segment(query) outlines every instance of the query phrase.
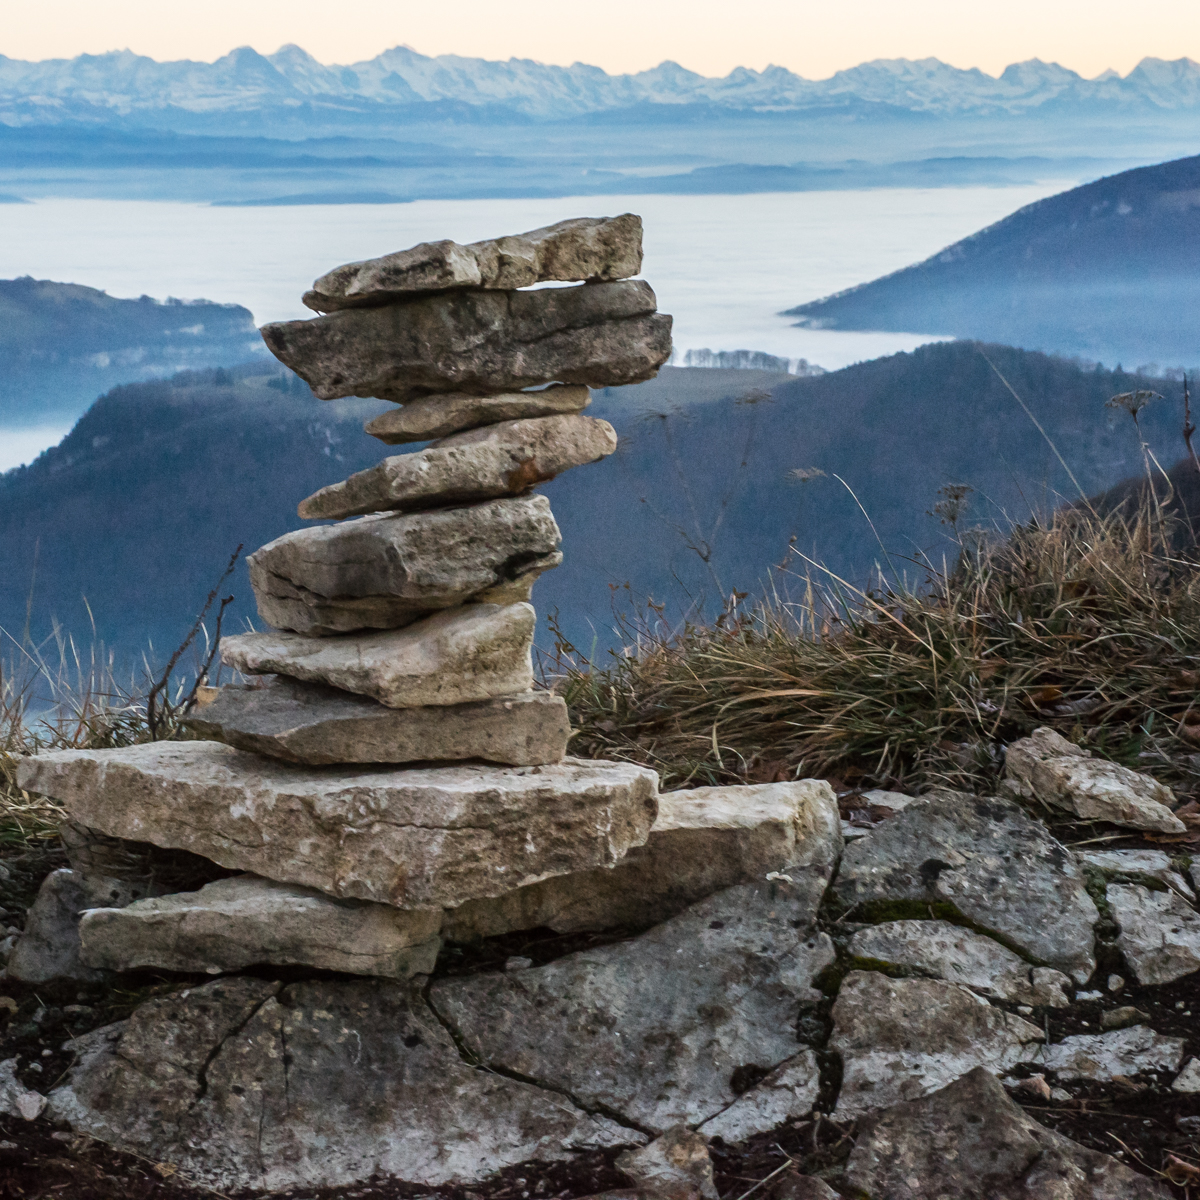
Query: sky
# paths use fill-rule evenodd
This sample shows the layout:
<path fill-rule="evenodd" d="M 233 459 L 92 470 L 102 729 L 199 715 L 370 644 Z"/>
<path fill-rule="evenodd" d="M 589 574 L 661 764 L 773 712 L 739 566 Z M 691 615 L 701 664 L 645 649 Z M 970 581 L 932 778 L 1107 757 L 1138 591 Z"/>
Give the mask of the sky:
<path fill-rule="evenodd" d="M 705 75 L 723 75 L 738 65 L 760 69 L 774 62 L 815 80 L 870 59 L 935 57 L 953 65 L 998 74 L 1007 64 L 1035 57 L 1058 62 L 1089 78 L 1110 67 L 1125 75 L 1143 56 L 1200 58 L 1200 2 L 1186 0 L 1015 0 L 987 5 L 956 0 L 720 0 L 607 0 L 601 5 L 573 0 L 290 0 L 206 0 L 201 4 L 169 3 L 165 0 L 8 0 L 0 17 L 0 55 L 36 60 L 127 48 L 160 60 L 187 58 L 209 61 L 246 44 L 265 54 L 293 41 L 323 62 L 344 64 L 368 58 L 389 47 L 403 43 L 426 55 L 449 53 L 493 59 L 524 57 L 564 65 L 580 60 L 616 73 L 644 70 L 668 58 Z"/>

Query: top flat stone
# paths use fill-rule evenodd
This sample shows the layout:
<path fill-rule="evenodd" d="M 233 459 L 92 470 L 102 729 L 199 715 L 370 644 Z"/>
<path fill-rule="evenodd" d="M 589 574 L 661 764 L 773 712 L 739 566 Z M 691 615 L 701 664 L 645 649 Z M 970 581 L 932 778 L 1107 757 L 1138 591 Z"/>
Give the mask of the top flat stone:
<path fill-rule="evenodd" d="M 377 308 L 353 309 L 311 319 L 265 324 L 260 331 L 270 352 L 307 382 L 318 398 L 327 400 L 353 395 L 405 402 L 425 394 L 461 392 L 486 395 L 556 382 L 597 387 L 627 385 L 651 378 L 671 354 L 671 317 L 657 313 L 654 291 L 642 280 L 621 281 L 527 291 L 460 291 L 427 296 Z"/>
<path fill-rule="evenodd" d="M 450 240 L 424 243 L 374 259 L 341 265 L 318 279 L 302 299 L 306 306 L 319 312 L 380 305 L 418 293 L 462 288 L 515 289 L 546 281 L 618 280 L 639 274 L 642 263 L 642 222 L 640 216 L 627 213 L 616 217 L 574 218 L 528 232 L 462 245 Z"/>

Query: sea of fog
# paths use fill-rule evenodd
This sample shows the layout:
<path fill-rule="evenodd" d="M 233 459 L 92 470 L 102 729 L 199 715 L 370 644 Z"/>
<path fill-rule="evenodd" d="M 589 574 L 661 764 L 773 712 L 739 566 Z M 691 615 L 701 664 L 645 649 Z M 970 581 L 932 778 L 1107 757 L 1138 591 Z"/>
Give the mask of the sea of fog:
<path fill-rule="evenodd" d="M 311 315 L 298 298 L 316 276 L 339 264 L 446 237 L 465 242 L 534 228 L 563 218 L 596 213 L 639 212 L 645 221 L 645 276 L 655 286 L 661 310 L 673 313 L 676 354 L 692 349 L 762 351 L 835 369 L 861 360 L 908 349 L 938 337 L 937 329 L 900 333 L 844 333 L 795 328 L 779 311 L 904 267 L 1035 200 L 1076 185 L 1077 179 L 1022 186 L 727 195 L 422 201 L 405 204 L 262 207 L 223 207 L 156 201 L 53 199 L 0 207 L 0 279 L 25 276 L 89 285 L 120 297 L 169 296 L 241 303 L 261 322 Z M 49 426 L 17 433 L 0 428 L 0 472 L 25 462 L 66 435 L 66 428 Z"/>

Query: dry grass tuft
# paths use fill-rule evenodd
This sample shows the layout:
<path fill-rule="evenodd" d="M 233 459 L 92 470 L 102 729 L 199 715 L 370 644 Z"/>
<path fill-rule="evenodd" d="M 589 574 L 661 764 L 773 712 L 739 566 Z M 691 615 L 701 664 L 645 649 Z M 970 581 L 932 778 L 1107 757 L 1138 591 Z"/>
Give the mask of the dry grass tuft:
<path fill-rule="evenodd" d="M 552 669 L 578 729 L 572 753 L 634 761 L 656 768 L 666 788 L 835 775 L 849 783 L 917 786 L 936 782 L 975 791 L 994 783 L 1003 744 L 1047 723 L 1102 755 L 1155 773 L 1187 792 L 1200 777 L 1200 663 L 1200 567 L 1173 554 L 1160 509 L 1147 503 L 1138 513 L 1101 515 L 1087 509 L 1063 509 L 1048 522 L 1017 528 L 1005 541 L 964 533 L 956 567 L 930 576 L 920 590 L 894 586 L 862 593 L 812 567 L 798 581 L 802 600 L 775 599 L 749 614 L 666 634 L 656 613 L 627 627 L 630 645 L 603 668 L 562 644 Z"/>

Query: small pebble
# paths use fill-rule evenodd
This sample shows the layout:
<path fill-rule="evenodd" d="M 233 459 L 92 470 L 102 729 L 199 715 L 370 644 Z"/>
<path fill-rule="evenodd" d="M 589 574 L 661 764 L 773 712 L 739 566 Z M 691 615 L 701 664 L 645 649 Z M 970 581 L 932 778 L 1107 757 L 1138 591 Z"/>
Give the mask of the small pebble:
<path fill-rule="evenodd" d="M 5 1141 L 0 1141 L 0 1151 L 14 1150 L 19 1149 L 19 1146 L 15 1143 L 4 1140 Z"/>
<path fill-rule="evenodd" d="M 1033 1010 L 1031 1006 L 1025 1005 L 1019 1005 L 1017 1011 L 1022 1015 L 1027 1016 L 1032 1014 Z"/>
<path fill-rule="evenodd" d="M 1071 1093 L 1065 1089 L 1061 1088 L 1055 1088 L 1051 1090 L 1050 1097 L 1054 1102 L 1062 1103 L 1067 1102 L 1073 1099 Z"/>
<path fill-rule="evenodd" d="M 1121 975 L 1113 974 L 1108 977 L 1107 983 L 1107 987 L 1110 992 L 1118 992 L 1124 988 L 1126 981 Z"/>
<path fill-rule="evenodd" d="M 53 1053 L 51 1049 L 45 1049 L 41 1052 L 42 1058 L 51 1057 Z"/>
<path fill-rule="evenodd" d="M 1092 991 L 1077 992 L 1075 996 L 1075 1001 L 1081 1002 L 1097 1000 L 1103 998 L 1103 993 L 1097 989 Z"/>
<path fill-rule="evenodd" d="M 518 971 L 530 968 L 533 964 L 533 960 L 527 957 L 517 956 L 512 956 L 505 961 L 505 971 Z"/>
<path fill-rule="evenodd" d="M 1105 1030 L 1114 1030 L 1149 1021 L 1149 1015 L 1132 1006 L 1123 1006 L 1106 1012 L 1101 1015 L 1100 1022 L 1101 1028 Z"/>

